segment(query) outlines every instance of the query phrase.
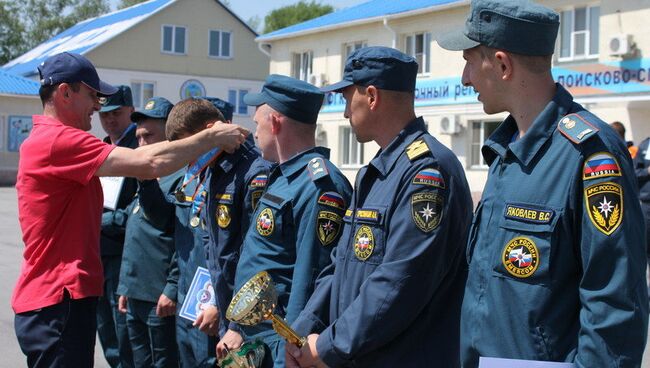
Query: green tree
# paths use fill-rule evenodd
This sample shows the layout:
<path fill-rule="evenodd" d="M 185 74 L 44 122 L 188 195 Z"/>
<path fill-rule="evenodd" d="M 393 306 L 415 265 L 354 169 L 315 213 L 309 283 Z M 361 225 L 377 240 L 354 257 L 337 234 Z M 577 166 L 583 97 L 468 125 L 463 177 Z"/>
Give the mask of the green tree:
<path fill-rule="evenodd" d="M 146 1 L 148 0 L 121 0 L 121 2 L 118 6 L 118 9 L 123 9 Z"/>
<path fill-rule="evenodd" d="M 318 17 L 332 12 L 335 9 L 329 5 L 323 5 L 313 0 L 309 2 L 302 0 L 295 4 L 276 9 L 266 16 L 265 19 L 264 33 L 268 33 L 280 29 Z"/>
<path fill-rule="evenodd" d="M 0 65 L 2 65 L 22 54 L 26 49 L 23 43 L 24 28 L 22 24 L 15 15 L 17 10 L 14 2 L 1 0 L 0 3 Z"/>

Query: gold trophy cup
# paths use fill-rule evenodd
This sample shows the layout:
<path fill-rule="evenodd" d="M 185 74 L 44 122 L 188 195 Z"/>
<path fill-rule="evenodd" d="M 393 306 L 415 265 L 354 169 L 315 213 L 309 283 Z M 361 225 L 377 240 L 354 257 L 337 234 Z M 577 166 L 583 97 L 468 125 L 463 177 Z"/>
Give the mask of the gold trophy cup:
<path fill-rule="evenodd" d="M 270 320 L 275 331 L 289 342 L 301 348 L 306 342 L 306 338 L 300 336 L 286 323 L 284 319 L 273 313 L 277 303 L 278 296 L 275 287 L 269 274 L 265 271 L 261 271 L 246 282 L 233 298 L 227 310 L 226 317 L 229 320 L 239 324 L 251 326 L 256 325 L 265 320 Z"/>

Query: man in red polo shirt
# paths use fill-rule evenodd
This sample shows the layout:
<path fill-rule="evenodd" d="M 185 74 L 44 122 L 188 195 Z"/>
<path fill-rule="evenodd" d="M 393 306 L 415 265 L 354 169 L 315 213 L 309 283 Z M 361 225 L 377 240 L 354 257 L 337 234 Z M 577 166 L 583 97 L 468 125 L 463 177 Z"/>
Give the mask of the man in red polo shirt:
<path fill-rule="evenodd" d="M 12 306 L 15 312 L 15 329 L 19 343 L 30 367 L 92 367 L 95 341 L 97 296 L 102 295 L 103 276 L 99 253 L 99 237 L 103 198 L 99 176 L 124 176 L 151 179 L 173 173 L 203 153 L 217 146 L 230 153 L 239 147 L 248 133 L 246 129 L 230 124 L 218 124 L 186 139 L 149 145 L 134 150 L 107 144 L 87 132 L 91 127 L 92 114 L 100 109 L 99 96 L 113 94 L 117 89 L 100 80 L 94 66 L 80 54 L 63 53 L 52 56 L 38 67 L 41 80 L 40 96 L 44 107 L 43 115 L 33 116 L 33 130 L 21 147 L 17 183 L 19 214 L 25 248 L 21 273 L 12 297 Z"/>

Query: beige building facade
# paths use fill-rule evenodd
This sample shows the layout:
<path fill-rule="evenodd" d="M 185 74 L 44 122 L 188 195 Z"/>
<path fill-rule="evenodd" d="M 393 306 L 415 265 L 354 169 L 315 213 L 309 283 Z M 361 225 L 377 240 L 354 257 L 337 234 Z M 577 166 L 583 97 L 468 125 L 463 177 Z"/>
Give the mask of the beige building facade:
<path fill-rule="evenodd" d="M 270 53 L 270 72 L 297 77 L 317 85 L 326 85 L 340 80 L 347 55 L 354 49 L 364 46 L 385 46 L 394 47 L 415 57 L 420 65 L 416 91 L 416 113 L 424 118 L 432 135 L 454 151 L 464 167 L 473 192 L 482 192 L 488 170 L 479 152 L 484 141 L 506 115 L 485 115 L 472 89 L 464 87 L 460 83 L 464 62 L 460 52 L 451 52 L 441 49 L 435 40 L 439 35 L 463 25 L 469 10 L 469 1 L 431 1 L 431 5 L 423 8 L 343 22 L 322 22 L 314 27 L 304 27 L 296 31 L 278 32 L 258 37 L 256 41 Z M 613 1 L 544 0 L 539 2 L 556 10 L 561 16 L 561 23 L 553 65 L 554 78 L 573 93 L 576 100 L 607 122 L 620 121 L 627 127 L 627 139 L 638 143 L 650 134 L 650 33 L 646 22 L 650 17 L 650 0 Z M 360 167 L 368 163 L 378 151 L 375 143 L 358 144 L 343 114 L 344 102 L 340 94 L 329 94 L 319 117 L 318 137 L 320 143 L 331 147 L 333 160 L 352 181 Z M 360 4 L 356 12 L 362 11 L 364 4 Z"/>

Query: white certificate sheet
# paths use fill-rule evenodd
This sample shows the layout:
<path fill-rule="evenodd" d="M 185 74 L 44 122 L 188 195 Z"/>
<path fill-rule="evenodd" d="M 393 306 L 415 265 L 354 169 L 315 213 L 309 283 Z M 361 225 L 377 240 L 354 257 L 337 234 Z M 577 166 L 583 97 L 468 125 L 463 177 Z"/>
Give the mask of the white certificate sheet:
<path fill-rule="evenodd" d="M 526 360 L 507 359 L 499 358 L 480 357 L 479 362 L 479 368 L 575 368 L 575 364 L 571 363 L 555 362 L 550 362 Z"/>
<path fill-rule="evenodd" d="M 125 177 L 100 177 L 100 181 L 102 186 L 104 201 L 104 208 L 112 210 L 115 210 L 119 199 Z"/>

